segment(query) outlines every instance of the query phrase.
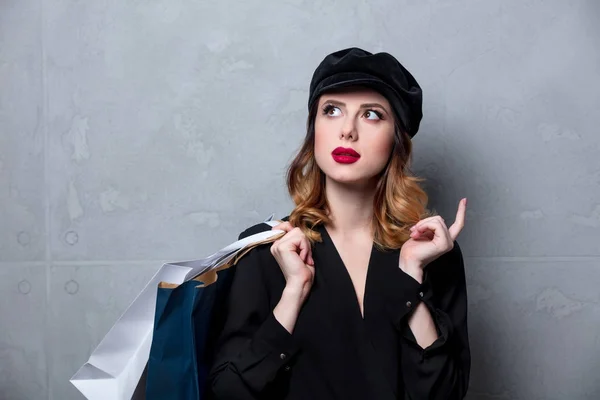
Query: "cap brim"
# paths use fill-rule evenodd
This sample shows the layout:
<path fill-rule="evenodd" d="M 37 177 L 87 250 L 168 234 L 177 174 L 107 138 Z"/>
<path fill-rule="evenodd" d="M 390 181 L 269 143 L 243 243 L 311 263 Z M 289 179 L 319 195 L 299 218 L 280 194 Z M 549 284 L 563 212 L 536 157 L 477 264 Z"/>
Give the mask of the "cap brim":
<path fill-rule="evenodd" d="M 370 74 L 352 72 L 350 73 L 342 73 L 334 75 L 323 80 L 314 90 L 311 102 L 314 100 L 324 92 L 340 88 L 355 86 L 365 86 L 370 87 L 383 93 L 386 97 L 390 96 L 399 97 L 393 88 L 380 79 Z"/>

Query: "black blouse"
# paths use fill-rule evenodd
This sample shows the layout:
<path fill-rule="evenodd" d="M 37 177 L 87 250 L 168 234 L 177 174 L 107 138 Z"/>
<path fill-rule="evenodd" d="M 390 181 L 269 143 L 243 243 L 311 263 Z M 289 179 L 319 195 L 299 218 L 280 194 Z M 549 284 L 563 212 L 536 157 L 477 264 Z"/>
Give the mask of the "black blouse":
<path fill-rule="evenodd" d="M 442 255 L 426 267 L 422 285 L 398 267 L 400 250 L 381 252 L 373 246 L 368 266 L 364 299 L 364 319 L 361 314 L 352 281 L 331 239 L 323 225 L 315 227 L 321 233 L 323 241 L 314 244 L 315 278 L 311 291 L 300 312 L 293 333 L 289 333 L 275 318 L 272 312 L 279 301 L 285 285 L 285 280 L 278 264 L 270 252 L 270 244 L 258 246 L 249 252 L 238 262 L 226 305 L 225 325 L 217 344 L 215 361 L 208 378 L 208 397 L 216 399 L 362 399 L 413 399 L 463 399 L 468 387 L 471 362 L 467 328 L 467 297 L 462 253 L 456 240 L 452 250 Z M 424 350 L 417 343 L 407 322 L 409 315 L 422 300 L 433 315 L 439 338 Z M 266 224 L 257 224 L 241 233 L 240 238 L 272 228 Z"/>

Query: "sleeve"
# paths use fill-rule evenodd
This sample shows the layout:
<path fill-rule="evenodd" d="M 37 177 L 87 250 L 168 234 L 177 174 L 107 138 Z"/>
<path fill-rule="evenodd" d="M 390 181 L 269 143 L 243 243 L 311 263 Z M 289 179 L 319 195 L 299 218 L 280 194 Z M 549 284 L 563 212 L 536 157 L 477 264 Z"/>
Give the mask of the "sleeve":
<path fill-rule="evenodd" d="M 406 399 L 414 400 L 429 399 L 459 400 L 464 398 L 468 389 L 471 360 L 467 326 L 467 302 L 466 281 L 463 257 L 458 243 L 455 241 L 453 249 L 435 265 L 429 265 L 422 285 L 407 274 L 408 279 L 412 280 L 417 300 L 408 312 L 404 313 L 400 320 L 400 329 L 401 366 L 406 394 Z M 419 300 L 424 302 L 432 315 L 438 334 L 438 339 L 425 349 L 418 344 L 408 324 L 408 318 Z M 429 267 L 435 269 L 429 271 Z"/>
<path fill-rule="evenodd" d="M 260 399 L 269 397 L 270 388 L 285 369 L 286 365 L 298 351 L 294 338 L 276 319 L 271 309 L 267 283 L 261 262 L 259 248 L 255 248 L 238 261 L 225 308 L 226 312 L 225 324 L 217 342 L 215 359 L 208 377 L 211 397 L 217 399 Z"/>

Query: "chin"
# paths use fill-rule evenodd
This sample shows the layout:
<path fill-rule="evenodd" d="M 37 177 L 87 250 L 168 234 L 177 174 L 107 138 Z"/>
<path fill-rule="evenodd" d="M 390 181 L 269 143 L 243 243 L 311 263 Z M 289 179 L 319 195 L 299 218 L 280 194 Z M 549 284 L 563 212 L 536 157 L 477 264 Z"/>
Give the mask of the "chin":
<path fill-rule="evenodd" d="M 366 176 L 361 174 L 341 173 L 338 171 L 332 173 L 328 173 L 325 170 L 325 175 L 331 180 L 337 183 L 347 185 L 361 185 L 368 182 L 373 178 L 370 176 Z"/>
<path fill-rule="evenodd" d="M 369 172 L 372 171 L 364 171 L 364 165 L 363 167 L 356 165 L 341 165 L 332 160 L 324 163 L 318 157 L 316 160 L 319 167 L 327 177 L 327 178 L 340 184 L 349 185 L 359 185 L 367 183 L 373 179 L 375 175 Z"/>

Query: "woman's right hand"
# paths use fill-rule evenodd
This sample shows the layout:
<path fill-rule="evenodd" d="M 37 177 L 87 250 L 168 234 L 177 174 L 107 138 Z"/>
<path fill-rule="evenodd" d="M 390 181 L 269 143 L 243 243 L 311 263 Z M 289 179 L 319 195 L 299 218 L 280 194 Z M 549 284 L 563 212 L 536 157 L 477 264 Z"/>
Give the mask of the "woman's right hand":
<path fill-rule="evenodd" d="M 283 237 L 274 242 L 270 249 L 272 254 L 278 263 L 286 280 L 286 291 L 296 291 L 301 295 L 301 299 L 304 300 L 310 291 L 314 278 L 315 272 L 311 246 L 309 241 L 299 227 L 294 228 L 289 222 L 284 222 L 273 227 L 272 230 L 284 230 L 286 233 Z"/>

